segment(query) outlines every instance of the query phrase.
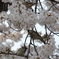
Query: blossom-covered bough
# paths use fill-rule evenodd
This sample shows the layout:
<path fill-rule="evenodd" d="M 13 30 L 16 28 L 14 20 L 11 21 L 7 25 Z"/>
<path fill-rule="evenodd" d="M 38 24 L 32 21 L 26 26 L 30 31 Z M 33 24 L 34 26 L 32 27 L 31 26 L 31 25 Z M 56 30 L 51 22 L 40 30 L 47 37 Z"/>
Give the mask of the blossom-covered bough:
<path fill-rule="evenodd" d="M 57 0 L 44 0 L 48 3 L 45 3 L 48 7 L 49 8 L 48 11 L 51 10 L 57 12 L 59 11 L 59 1 Z M 49 6 L 50 4 L 50 8 Z"/>
<path fill-rule="evenodd" d="M 49 8 L 52 9 L 50 8 L 54 6 L 57 10 L 59 10 L 59 8 L 57 6 L 58 6 L 59 2 L 58 0 L 57 1 L 55 0 L 50 0 L 52 4 L 53 5 Z M 58 5 L 56 6 L 54 5 Z"/>
<path fill-rule="evenodd" d="M 59 57 L 59 45 L 57 48 L 55 45 L 55 40 L 54 35 L 58 35 L 59 33 L 58 34 L 59 30 L 59 11 L 55 8 L 53 8 L 53 6 L 56 7 L 56 5 L 59 9 L 59 5 L 58 1 L 54 0 L 47 0 L 49 1 L 43 0 L 45 1 L 37 0 L 3 0 L 1 1 L 7 3 L 9 2 L 13 4 L 11 5 L 8 4 L 8 11 L 10 11 L 10 13 L 4 11 L 0 12 L 0 59 L 27 59 L 25 58 L 29 59 L 33 58 L 31 59 L 58 59 Z M 27 37 L 30 36 L 30 39 L 29 44 L 26 45 L 26 40 L 23 45 L 23 46 L 18 48 L 17 51 L 13 51 L 11 48 L 14 46 L 14 42 L 17 42 L 23 40 L 21 39 L 23 36 L 24 35 L 20 32 L 24 29 L 25 32 L 27 29 L 27 32 L 25 33 L 29 34 L 26 38 L 23 38 L 24 41 L 24 39 L 27 40 L 25 39 L 29 40 L 28 39 Z M 40 33 L 36 30 L 34 28 L 37 22 L 39 24 L 43 27 L 45 27 L 45 32 L 46 32 L 45 34 L 41 33 L 44 35 L 38 34 Z M 37 46 L 35 40 L 40 40 L 37 42 L 41 44 L 41 46 Z M 12 40 L 12 42 L 8 41 L 10 42 L 6 42 L 8 39 Z M 32 6 L 36 6 L 35 7 L 33 10 Z M 49 29 L 50 33 L 49 34 L 47 33 Z M 37 9 L 39 11 L 39 15 L 37 11 Z M 45 43 L 47 44 L 42 44 Z M 52 4 L 52 8 L 51 6 Z M 49 12 L 48 10 L 49 8 Z M 4 43 L 5 42 L 5 45 Z"/>

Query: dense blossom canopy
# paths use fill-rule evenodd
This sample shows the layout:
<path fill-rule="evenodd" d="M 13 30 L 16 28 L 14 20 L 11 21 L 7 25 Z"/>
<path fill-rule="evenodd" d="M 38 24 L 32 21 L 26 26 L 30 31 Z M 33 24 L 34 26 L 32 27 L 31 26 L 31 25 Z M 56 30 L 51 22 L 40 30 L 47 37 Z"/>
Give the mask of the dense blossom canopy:
<path fill-rule="evenodd" d="M 8 11 L 6 12 L 4 11 L 0 12 L 0 59 L 26 59 L 26 54 L 27 56 L 28 54 L 28 58 L 27 59 L 59 59 L 59 45 L 57 46 L 55 45 L 56 41 L 55 41 L 54 34 L 55 34 L 56 35 L 58 35 L 59 33 L 58 34 L 59 30 L 59 9 L 58 11 L 59 7 L 59 3 L 58 0 L 57 1 L 53 0 L 54 1 L 50 0 L 42 0 L 44 1 L 38 0 L 39 1 L 41 2 L 36 3 L 37 0 L 3 0 L 1 1 L 5 3 L 8 2 L 12 3 L 12 5 L 9 5 L 8 3 Z M 46 30 L 47 32 L 46 28 L 51 32 L 51 33 L 47 34 L 48 33 L 44 34 L 42 32 L 38 32 L 37 34 L 36 29 L 34 29 L 37 23 L 43 27 L 46 25 L 45 31 Z M 33 40 L 33 35 L 27 35 L 31 37 L 29 37 L 28 37 L 28 41 L 29 43 L 26 42 L 26 46 L 25 48 L 24 43 L 25 37 L 24 39 L 23 35 L 31 34 L 31 31 L 29 34 L 28 30 L 29 30 L 32 29 L 32 34 L 34 30 L 36 33 L 34 33 L 34 36 L 37 35 L 36 38 L 40 38 L 38 39 L 36 39 L 35 40 L 35 36 Z M 23 41 L 22 45 L 19 45 L 18 49 L 16 51 L 12 50 L 12 46 L 13 47 L 15 42 L 19 42 L 19 40 L 21 44 L 22 39 Z M 48 43 L 47 44 L 43 44 L 43 42 L 44 41 L 40 41 L 40 39 L 43 40 L 42 39 L 47 42 L 48 39 Z M 33 43 L 29 41 L 31 40 L 32 41 L 34 40 L 34 45 Z M 9 39 L 11 41 L 6 41 Z M 37 42 L 39 45 L 36 45 Z M 36 54 L 38 51 L 38 55 Z M 32 8 L 33 6 L 34 8 L 34 9 Z M 37 10 L 35 9 L 36 7 L 37 9 Z M 24 32 L 21 31 L 25 30 L 24 31 Z M 31 46 L 31 43 L 32 45 L 34 46 Z M 37 13 L 34 12 L 36 11 Z M 58 32 L 56 33 L 53 32 Z M 52 33 L 54 33 L 53 34 L 50 34 Z M 30 39 L 29 38 L 31 39 L 29 40 Z"/>

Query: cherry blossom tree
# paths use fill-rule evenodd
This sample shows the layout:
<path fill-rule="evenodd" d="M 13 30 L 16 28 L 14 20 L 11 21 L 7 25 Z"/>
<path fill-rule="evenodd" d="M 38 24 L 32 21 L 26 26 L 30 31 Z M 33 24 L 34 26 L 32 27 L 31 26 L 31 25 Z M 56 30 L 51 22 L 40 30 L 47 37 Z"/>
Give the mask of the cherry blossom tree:
<path fill-rule="evenodd" d="M 59 1 L 57 0 L 2 0 L 2 2 L 7 3 L 8 7 L 8 10 L 6 11 L 2 10 L 0 13 L 0 59 L 32 59 L 30 58 L 35 59 L 59 59 L 59 45 L 56 46 L 56 42 L 54 36 L 55 35 L 59 37 L 58 33 L 59 35 Z M 37 31 L 36 23 L 37 25 L 37 23 L 44 28 L 45 28 L 44 31 L 44 33 L 40 32 Z M 19 45 L 18 49 L 15 51 L 16 50 L 12 50 L 12 48 L 15 44 L 16 41 L 18 43 L 19 42 L 21 43 L 23 39 L 23 43 Z M 25 34 L 25 38 L 23 37 Z M 35 44 L 37 43 L 40 45 Z M 9 38 L 9 42 L 8 40 Z M 30 43 L 27 43 L 28 42 Z"/>

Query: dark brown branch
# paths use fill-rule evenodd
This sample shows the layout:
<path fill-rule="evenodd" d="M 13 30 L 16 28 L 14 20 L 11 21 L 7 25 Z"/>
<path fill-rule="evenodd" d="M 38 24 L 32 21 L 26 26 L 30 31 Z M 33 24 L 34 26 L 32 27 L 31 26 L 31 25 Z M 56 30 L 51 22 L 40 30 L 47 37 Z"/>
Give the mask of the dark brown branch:
<path fill-rule="evenodd" d="M 0 51 L 0 54 L 9 55 L 14 55 L 22 57 L 27 57 L 24 55 L 25 56 L 19 55 L 16 54 L 18 53 L 12 53 L 8 52 L 10 53 Z"/>
<path fill-rule="evenodd" d="M 51 0 L 50 0 L 52 4 L 53 3 L 59 4 L 59 1 Z"/>

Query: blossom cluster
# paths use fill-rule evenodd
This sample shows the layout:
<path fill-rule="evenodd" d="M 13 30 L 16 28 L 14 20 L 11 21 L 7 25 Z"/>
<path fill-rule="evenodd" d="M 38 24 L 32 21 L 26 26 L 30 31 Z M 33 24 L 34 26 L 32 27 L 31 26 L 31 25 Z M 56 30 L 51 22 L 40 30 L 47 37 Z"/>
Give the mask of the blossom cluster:
<path fill-rule="evenodd" d="M 53 54 L 56 48 L 55 43 L 53 36 L 51 36 L 48 44 L 44 45 L 46 44 L 39 46 L 36 47 L 36 48 L 38 52 L 39 55 L 36 55 L 36 52 L 34 51 L 34 47 L 30 46 L 31 48 L 30 49 L 31 53 L 28 58 L 28 59 L 32 59 L 30 58 L 35 59 L 37 58 L 42 59 L 48 59 L 48 56 L 54 55 Z M 0 52 L 2 55 L 1 54 L 1 59 L 2 59 L 2 57 L 8 58 L 8 57 L 12 59 L 13 59 L 12 56 L 6 54 L 6 56 L 1 53 L 2 50 L 4 52 L 5 50 L 5 53 L 9 53 L 6 51 L 10 51 L 8 52 L 13 54 L 15 53 L 19 53 L 16 51 L 16 52 L 11 50 L 11 47 L 15 44 L 11 45 L 13 42 L 7 42 L 9 43 L 5 43 L 9 45 L 5 45 L 1 44 L 0 47 Z M 13 55 L 14 58 L 16 59 L 17 56 L 17 58 L 18 59 L 20 58 L 25 59 L 25 57 L 18 56 Z M 3 49 L 2 47 L 3 45 Z M 28 46 L 27 47 L 28 49 Z M 27 51 L 26 52 L 27 54 Z M 18 54 L 16 54 L 16 55 L 17 55 Z"/>
<path fill-rule="evenodd" d="M 17 50 L 15 55 L 14 53 L 16 52 L 14 51 L 12 51 L 11 48 L 14 44 L 14 42 L 9 43 L 11 42 L 6 43 L 6 45 L 5 45 L 1 43 L 7 40 L 5 39 L 10 39 L 14 41 L 18 41 L 22 38 L 22 34 L 19 32 L 23 29 L 28 30 L 28 29 L 33 28 L 36 24 L 37 23 L 38 23 L 43 26 L 46 24 L 52 31 L 59 31 L 59 14 L 57 12 L 59 11 L 55 12 L 55 9 L 53 13 L 53 10 L 48 11 L 46 10 L 42 10 L 38 11 L 41 13 L 39 14 L 38 14 L 34 12 L 32 12 L 31 8 L 27 9 L 27 8 L 23 3 L 25 2 L 22 0 L 1 0 L 4 2 L 11 2 L 12 4 L 13 5 L 8 5 L 8 9 L 10 12 L 10 14 L 5 13 L 7 12 L 2 11 L 0 14 L 0 54 L 3 54 L 1 55 L 0 55 L 1 59 L 25 59 L 25 57 L 23 57 L 17 56 Z M 32 54 L 34 55 L 32 55 L 30 54 L 28 58 L 29 59 L 48 59 L 48 56 L 50 56 L 54 54 L 55 50 L 57 51 L 55 52 L 59 51 L 59 48 L 56 48 L 55 43 L 53 36 L 51 36 L 49 40 L 49 42 L 50 43 L 39 46 L 36 47 L 37 50 L 39 55 L 37 56 L 32 46 L 31 49 L 30 48 Z M 31 1 L 34 3 L 37 1 L 35 0 L 29 0 Z M 8 26 L 6 26 L 5 21 L 7 21 Z M 13 54 L 12 56 L 8 54 L 12 54 L 13 52 L 14 56 Z M 3 55 L 4 52 L 5 55 Z M 28 0 L 24 0 L 27 1 L 28 1 Z M 56 59 L 58 58 L 53 58 Z M 27 51 L 26 52 L 27 54 Z"/>
<path fill-rule="evenodd" d="M 26 6 L 25 5 L 23 5 L 22 1 L 19 1 L 17 0 L 17 1 L 13 1 L 11 6 L 8 6 L 9 11 L 10 10 L 10 14 L 8 15 L 4 12 L 1 13 L 2 16 L 1 16 L 1 21 L 0 22 L 4 21 L 4 20 L 7 20 L 8 24 L 17 29 L 22 30 L 22 29 L 26 29 L 26 30 L 29 29 L 30 27 L 34 27 L 34 25 L 38 22 L 40 25 L 43 25 L 45 24 L 48 25 L 49 28 L 51 28 L 53 31 L 59 30 L 59 24 L 58 21 L 59 21 L 59 17 L 58 16 L 59 14 L 55 12 L 52 12 L 52 11 L 45 11 L 45 10 L 42 10 L 40 11 L 40 14 L 37 15 L 37 14 L 34 13 L 34 12 L 33 13 L 31 9 L 29 9 L 27 10 Z M 39 16 L 37 17 L 37 16 Z M 44 16 L 42 17 L 42 16 Z M 44 6 L 43 6 L 44 7 Z M 39 18 L 38 18 L 39 17 Z M 54 26 L 55 25 L 55 26 Z"/>

